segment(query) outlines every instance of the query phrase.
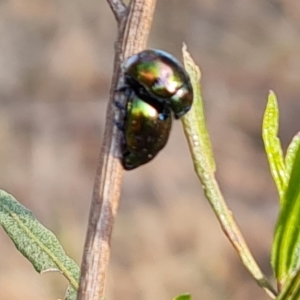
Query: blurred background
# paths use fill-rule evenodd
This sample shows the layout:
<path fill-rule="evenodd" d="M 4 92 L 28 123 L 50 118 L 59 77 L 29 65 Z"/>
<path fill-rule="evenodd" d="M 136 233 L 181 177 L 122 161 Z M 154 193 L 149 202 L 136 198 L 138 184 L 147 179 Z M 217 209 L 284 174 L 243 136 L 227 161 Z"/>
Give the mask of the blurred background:
<path fill-rule="evenodd" d="M 80 264 L 97 161 L 100 149 L 112 70 L 114 41 L 116 36 L 116 23 L 106 1 L 92 0 L 2 0 L 0 6 L 0 187 L 14 195 L 20 202 L 33 211 L 37 218 L 57 235 L 68 254 Z M 203 93 L 207 120 L 217 164 L 217 177 L 230 207 L 254 255 L 264 272 L 271 278 L 270 253 L 274 225 L 278 211 L 278 198 L 270 175 L 261 137 L 261 124 L 269 88 L 277 92 L 281 113 L 280 135 L 285 150 L 293 135 L 300 129 L 300 3 L 296 0 L 185 0 L 158 0 L 149 46 L 162 49 L 180 58 L 182 43 L 187 43 L 189 51 L 201 68 Z M 222 232 L 215 217 L 203 195 L 203 191 L 195 175 L 180 122 L 175 123 L 167 146 L 154 161 L 136 170 L 125 173 L 120 206 L 113 234 L 111 259 L 106 291 L 107 299 L 126 299 L 137 300 L 170 299 L 183 292 L 190 292 L 194 299 L 264 300 L 268 298 L 247 272 Z M 39 275 L 15 248 L 2 229 L 0 235 L 0 300 L 37 299 L 51 300 L 63 297 L 67 284 L 66 280 L 58 274 Z"/>

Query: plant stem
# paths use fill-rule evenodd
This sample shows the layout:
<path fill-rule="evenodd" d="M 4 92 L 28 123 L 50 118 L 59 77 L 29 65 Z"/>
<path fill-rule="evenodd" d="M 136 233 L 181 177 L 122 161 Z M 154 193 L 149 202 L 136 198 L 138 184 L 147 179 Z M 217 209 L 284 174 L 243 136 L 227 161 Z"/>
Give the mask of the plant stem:
<path fill-rule="evenodd" d="M 125 104 L 124 96 L 116 91 L 122 80 L 121 66 L 123 59 L 144 49 L 146 44 L 152 22 L 152 18 L 154 11 L 156 0 L 132 0 L 127 8 L 122 1 L 114 0 L 107 0 L 112 9 L 118 23 L 118 36 L 115 46 L 114 73 L 112 79 L 110 94 L 110 98 L 107 110 L 105 130 L 100 153 L 94 185 L 88 226 L 81 269 L 81 276 L 78 296 L 78 300 L 95 300 L 102 299 L 104 295 L 105 281 L 110 255 L 110 245 L 112 230 L 119 202 L 123 168 L 120 162 L 121 152 L 121 133 L 115 125 L 115 122 L 123 121 L 119 110 L 115 106 L 114 102 L 117 101 Z"/>

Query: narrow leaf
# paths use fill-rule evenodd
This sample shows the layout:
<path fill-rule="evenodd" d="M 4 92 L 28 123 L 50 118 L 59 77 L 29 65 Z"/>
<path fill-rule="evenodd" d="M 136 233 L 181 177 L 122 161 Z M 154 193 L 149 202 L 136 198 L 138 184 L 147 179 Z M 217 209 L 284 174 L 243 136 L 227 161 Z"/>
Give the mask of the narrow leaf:
<path fill-rule="evenodd" d="M 193 130 L 193 141 L 194 153 L 197 157 L 196 161 L 197 160 L 202 160 L 202 158 L 205 158 L 206 162 L 210 171 L 214 172 L 216 168 L 210 139 L 206 126 L 205 118 L 204 114 L 203 101 L 201 93 L 200 79 L 201 75 L 199 67 L 195 64 L 192 58 L 186 49 L 186 45 L 184 45 L 183 50 L 184 64 L 185 68 L 190 75 L 191 80 L 193 88 L 194 96 L 193 105 L 190 112 L 182 118 L 184 124 L 186 125 L 188 122 L 186 121 L 187 117 L 191 120 L 190 123 L 192 123 L 194 127 Z"/>
<path fill-rule="evenodd" d="M 268 97 L 268 101 L 263 120 L 263 124 L 262 133 L 264 143 L 272 175 L 274 180 L 282 203 L 282 198 L 286 188 L 287 182 L 287 174 L 284 162 L 281 144 L 279 138 L 277 137 L 278 133 L 279 121 L 279 113 L 276 95 L 271 90 Z"/>
<path fill-rule="evenodd" d="M 294 154 L 289 156 L 289 163 L 291 167 L 291 172 L 289 182 L 283 197 L 282 205 L 276 227 L 272 253 L 272 263 L 274 271 L 280 286 L 284 286 L 286 280 L 295 272 L 299 269 L 300 263 L 300 225 L 300 166 L 300 149 L 299 145 L 293 150 Z M 292 162 L 292 156 L 294 159 Z"/>
<path fill-rule="evenodd" d="M 300 292 L 300 272 L 298 269 L 298 271 L 294 276 L 290 276 L 287 280 L 283 289 L 276 299 L 277 300 L 299 300 Z"/>
<path fill-rule="evenodd" d="M 76 300 L 77 298 L 77 291 L 73 286 L 69 285 L 66 292 L 64 299 L 67 300 Z"/>
<path fill-rule="evenodd" d="M 57 239 L 54 234 L 43 226 L 38 221 L 30 211 L 22 205 L 11 195 L 0 189 L 0 223 L 19 251 L 30 261 L 37 272 L 41 273 L 49 271 L 57 271 L 62 273 L 66 277 L 73 288 L 77 290 L 80 270 L 76 263 L 71 258 L 67 256 L 64 250 Z"/>
<path fill-rule="evenodd" d="M 297 150 L 300 144 L 300 132 L 298 132 L 294 137 L 292 141 L 288 147 L 285 159 L 286 169 L 288 177 L 288 179 L 289 179 L 294 161 L 295 160 L 295 156 L 297 152 Z"/>
<path fill-rule="evenodd" d="M 192 299 L 190 294 L 186 293 L 187 294 L 183 294 L 174 298 L 173 300 L 191 300 Z"/>
<path fill-rule="evenodd" d="M 201 92 L 199 84 L 200 74 L 199 68 L 195 64 L 193 60 L 186 50 L 186 45 L 183 49 L 184 65 L 190 76 L 194 92 L 194 101 L 191 109 L 182 119 L 184 131 L 193 160 L 195 171 L 204 189 L 205 194 L 224 232 L 235 249 L 245 266 L 261 287 L 263 287 L 271 298 L 275 298 L 276 292 L 255 261 L 236 223 L 231 212 L 226 204 L 215 177 L 215 164 L 208 132 L 207 132 L 203 110 Z"/>

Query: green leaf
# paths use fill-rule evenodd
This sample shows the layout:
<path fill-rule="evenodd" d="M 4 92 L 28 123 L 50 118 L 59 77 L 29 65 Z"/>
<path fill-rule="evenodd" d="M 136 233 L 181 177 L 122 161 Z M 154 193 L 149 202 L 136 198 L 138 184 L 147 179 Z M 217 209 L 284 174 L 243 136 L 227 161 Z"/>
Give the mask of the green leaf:
<path fill-rule="evenodd" d="M 300 133 L 299 133 L 295 135 L 292 141 L 288 147 L 287 152 L 285 159 L 286 169 L 288 177 L 289 180 L 290 176 L 292 168 L 295 158 L 295 156 L 297 152 L 297 150 L 300 144 Z"/>
<path fill-rule="evenodd" d="M 214 172 L 216 168 L 210 139 L 206 126 L 204 112 L 202 95 L 201 94 L 200 79 L 201 75 L 199 67 L 195 64 L 192 58 L 186 49 L 186 44 L 183 48 L 184 66 L 190 76 L 194 95 L 192 108 L 182 119 L 183 124 L 186 131 L 193 136 L 192 145 L 189 146 L 195 150 L 191 153 L 194 155 L 194 162 L 202 161 L 203 165 L 207 165 L 206 171 Z M 198 163 L 197 167 L 202 167 Z"/>
<path fill-rule="evenodd" d="M 298 271 L 295 275 L 288 278 L 282 291 L 278 296 L 276 299 L 277 300 L 299 300 L 300 292 L 300 272 L 298 269 Z"/>
<path fill-rule="evenodd" d="M 174 298 L 173 300 L 191 300 L 191 295 L 187 293 L 180 295 Z"/>
<path fill-rule="evenodd" d="M 69 285 L 66 292 L 64 299 L 67 300 L 76 300 L 77 298 L 77 291 L 73 286 Z"/>
<path fill-rule="evenodd" d="M 47 229 L 41 224 L 38 221 L 30 211 L 22 205 L 11 195 L 0 189 L 0 223 L 19 251 L 30 261 L 37 272 L 41 273 L 49 271 L 57 271 L 61 273 L 67 278 L 73 289 L 77 290 L 80 271 L 78 266 L 71 258 L 67 256 L 64 250 L 53 233 Z M 72 294 L 71 290 L 68 289 L 67 296 L 68 300 L 76 299 Z"/>
<path fill-rule="evenodd" d="M 290 281 L 295 271 L 299 270 L 300 262 L 300 189 L 300 134 L 296 135 L 288 148 L 285 160 L 283 158 L 281 144 L 278 136 L 279 111 L 276 96 L 273 92 L 270 92 L 263 122 L 263 137 L 272 175 L 278 190 L 281 207 L 276 227 L 272 250 L 272 256 L 271 260 L 275 275 L 278 282 L 279 289 L 284 288 L 286 283 Z"/>
<path fill-rule="evenodd" d="M 289 167 L 291 170 L 289 182 L 283 197 L 282 205 L 277 223 L 275 233 L 272 252 L 272 264 L 280 287 L 282 287 L 292 274 L 299 270 L 300 262 L 300 205 L 300 151 L 299 142 L 296 141 L 293 147 L 293 154 L 289 154 L 288 158 L 289 162 Z"/>
<path fill-rule="evenodd" d="M 220 223 L 221 227 L 238 254 L 243 263 L 250 273 L 260 286 L 264 288 L 269 295 L 274 298 L 276 292 L 266 277 L 262 272 L 253 257 L 234 219 L 232 213 L 229 209 L 224 199 L 214 174 L 216 169 L 211 146 L 209 135 L 206 128 L 200 87 L 199 83 L 200 77 L 200 71 L 187 51 L 185 44 L 183 48 L 184 66 L 191 79 L 194 95 L 193 105 L 191 109 L 182 119 L 184 131 L 189 147 L 191 153 L 195 171 L 203 187 L 206 196 Z"/>
<path fill-rule="evenodd" d="M 278 137 L 279 117 L 279 113 L 276 95 L 271 90 L 268 97 L 268 101 L 263 120 L 263 124 L 262 133 L 264 143 L 272 175 L 276 185 L 280 198 L 282 205 L 282 198 L 284 194 L 286 188 L 288 177 L 286 169 L 284 162 L 282 149 L 280 141 Z"/>

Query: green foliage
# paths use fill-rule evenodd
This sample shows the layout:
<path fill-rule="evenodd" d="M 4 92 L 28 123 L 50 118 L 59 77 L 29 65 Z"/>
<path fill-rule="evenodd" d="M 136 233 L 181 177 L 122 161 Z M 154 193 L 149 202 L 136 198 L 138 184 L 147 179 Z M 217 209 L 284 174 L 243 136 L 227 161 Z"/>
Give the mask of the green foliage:
<path fill-rule="evenodd" d="M 262 272 L 253 257 L 234 219 L 232 214 L 225 201 L 215 176 L 215 163 L 209 135 L 206 128 L 200 84 L 200 71 L 198 66 L 196 65 L 184 46 L 183 49 L 184 65 L 190 77 L 194 92 L 194 99 L 192 108 L 182 119 L 184 130 L 189 146 L 195 170 L 198 177 L 204 190 L 205 195 L 216 215 L 225 234 L 228 238 L 230 242 L 237 252 L 242 262 L 260 286 L 264 288 L 267 293 L 274 299 L 276 292 L 266 277 Z"/>
<path fill-rule="evenodd" d="M 70 300 L 76 300 L 76 291 L 78 288 L 78 283 L 80 271 L 78 266 L 71 258 L 67 256 L 64 250 L 53 233 L 40 224 L 31 212 L 23 206 L 11 195 L 0 189 L 0 223 L 19 251 L 30 261 L 37 272 L 42 273 L 52 271 L 56 271 L 61 273 L 66 277 L 70 284 L 66 294 L 65 299 Z"/>
<path fill-rule="evenodd" d="M 283 157 L 283 154 L 280 139 L 276 136 L 278 135 L 279 121 L 279 113 L 277 101 L 276 96 L 273 92 L 270 92 L 266 109 L 264 116 L 263 123 L 262 134 L 266 152 L 268 158 L 272 176 L 274 180 L 279 194 L 281 199 L 282 199 L 287 183 L 287 173 Z"/>
<path fill-rule="evenodd" d="M 206 126 L 203 104 L 203 101 L 201 93 L 200 79 L 201 75 L 199 67 L 195 63 L 190 55 L 187 51 L 185 44 L 183 50 L 184 64 L 186 70 L 190 76 L 194 94 L 193 105 L 191 109 L 182 119 L 186 136 L 190 147 L 193 158 L 194 165 L 196 170 L 198 169 L 200 173 L 202 172 L 215 172 L 216 168 L 210 139 Z"/>
<path fill-rule="evenodd" d="M 272 250 L 272 256 L 271 260 L 274 272 L 277 280 L 280 293 L 277 299 L 284 300 L 299 299 L 300 291 L 300 146 L 300 134 L 296 135 L 288 148 L 286 156 L 284 159 L 279 138 L 277 136 L 278 132 L 279 112 L 276 96 L 273 92 L 270 92 L 263 122 L 263 138 L 268 159 L 272 175 L 278 191 L 280 202 L 280 210 L 276 226 Z"/>
<path fill-rule="evenodd" d="M 264 115 L 262 133 L 271 172 L 278 192 L 280 203 L 280 211 L 276 227 L 272 251 L 272 264 L 277 281 L 280 293 L 277 299 L 284 300 L 294 300 L 299 299 L 300 291 L 300 196 L 300 134 L 296 135 L 288 148 L 286 157 L 284 157 L 278 133 L 279 123 L 279 112 L 276 95 L 270 91 L 266 110 Z M 190 75 L 194 91 L 194 102 L 191 111 L 182 118 L 185 132 L 190 148 L 196 172 L 205 190 L 205 194 L 216 214 L 224 231 L 235 248 L 243 262 L 253 276 L 272 298 L 277 294 L 259 269 L 252 257 L 224 201 L 214 177 L 215 165 L 209 137 L 206 128 L 199 82 L 200 78 L 200 71 L 184 48 L 184 60 L 186 69 Z"/>
<path fill-rule="evenodd" d="M 174 300 L 191 300 L 192 299 L 190 294 L 186 293 L 187 294 L 183 294 L 178 296 L 173 299 Z"/>
<path fill-rule="evenodd" d="M 283 285 L 287 277 L 291 276 L 291 274 L 299 269 L 299 265 L 300 227 L 299 229 L 300 221 L 300 150 L 299 146 L 294 157 L 293 167 L 291 169 L 291 173 L 288 185 L 283 195 L 283 199 L 277 224 L 275 234 L 272 257 L 272 261 L 275 273 L 280 284 Z"/>

